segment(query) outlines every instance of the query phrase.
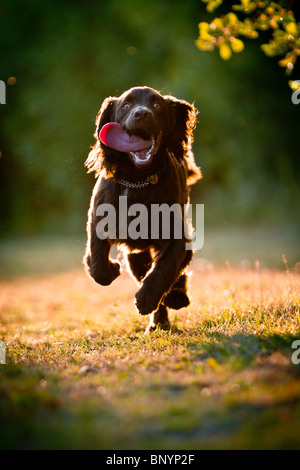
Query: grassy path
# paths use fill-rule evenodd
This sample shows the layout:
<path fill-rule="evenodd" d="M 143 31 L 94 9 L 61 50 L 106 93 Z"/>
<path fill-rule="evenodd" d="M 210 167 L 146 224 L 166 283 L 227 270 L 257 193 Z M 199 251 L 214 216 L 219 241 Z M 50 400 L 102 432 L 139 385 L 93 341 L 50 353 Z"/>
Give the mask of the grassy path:
<path fill-rule="evenodd" d="M 0 338 L 6 342 L 6 364 L 0 365 L 0 448 L 49 449 L 117 449 L 300 448 L 300 364 L 292 363 L 292 355 L 300 357 L 292 347 L 293 342 L 300 339 L 300 323 L 299 300 L 300 274 L 280 271 L 217 268 L 199 261 L 194 261 L 191 281 L 192 305 L 178 312 L 171 311 L 172 328 L 170 332 L 157 331 L 149 336 L 143 334 L 149 320 L 138 315 L 133 305 L 136 284 L 125 272 L 110 287 L 102 288 L 91 282 L 81 270 L 49 275 L 25 277 L 0 282 Z"/>

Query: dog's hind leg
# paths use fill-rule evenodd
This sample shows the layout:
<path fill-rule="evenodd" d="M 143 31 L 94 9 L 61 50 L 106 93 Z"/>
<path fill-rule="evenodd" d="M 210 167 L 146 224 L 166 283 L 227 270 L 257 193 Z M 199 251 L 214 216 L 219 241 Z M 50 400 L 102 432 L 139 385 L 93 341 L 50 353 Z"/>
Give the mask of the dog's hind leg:
<path fill-rule="evenodd" d="M 127 258 L 130 270 L 135 277 L 139 282 L 145 277 L 147 273 L 150 269 L 152 265 L 153 261 L 151 254 L 149 250 L 142 251 L 144 252 L 133 253 L 127 254 Z M 153 312 L 150 317 L 150 321 L 145 333 L 149 333 L 159 327 L 164 330 L 170 329 L 170 323 L 168 317 L 168 312 L 166 306 L 161 304 L 157 311 Z"/>
<path fill-rule="evenodd" d="M 158 327 L 164 330 L 166 330 L 170 329 L 170 323 L 168 317 L 168 313 L 167 309 L 165 305 L 161 304 L 158 309 L 158 310 L 152 313 L 150 317 L 150 321 L 148 326 L 145 333 L 149 333 L 154 330 Z"/>

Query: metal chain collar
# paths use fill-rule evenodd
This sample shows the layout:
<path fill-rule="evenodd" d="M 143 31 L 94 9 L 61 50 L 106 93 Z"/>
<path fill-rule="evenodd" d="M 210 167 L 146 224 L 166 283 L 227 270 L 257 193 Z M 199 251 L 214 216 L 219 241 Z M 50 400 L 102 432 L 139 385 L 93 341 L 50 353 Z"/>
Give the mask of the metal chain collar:
<path fill-rule="evenodd" d="M 124 186 L 129 188 L 133 188 L 138 189 L 143 188 L 149 185 L 149 184 L 156 185 L 159 179 L 159 171 L 158 173 L 152 174 L 152 175 L 147 177 L 145 181 L 136 183 L 132 183 L 125 180 L 120 180 L 119 183 Z"/>
<path fill-rule="evenodd" d="M 130 188 L 137 188 L 137 189 L 146 187 L 147 186 L 150 184 L 150 177 L 151 179 L 150 175 L 144 182 L 132 183 L 129 182 L 124 180 L 120 180 L 119 183 L 124 186 Z"/>
<path fill-rule="evenodd" d="M 132 183 L 122 179 L 122 180 L 119 181 L 120 184 L 128 188 L 137 189 L 143 188 L 149 185 L 150 184 L 154 185 L 158 183 L 159 179 L 159 175 L 160 177 L 165 171 L 167 167 L 166 163 L 165 162 L 163 166 L 160 170 L 153 174 L 147 177 L 145 181 L 140 182 L 136 183 Z"/>

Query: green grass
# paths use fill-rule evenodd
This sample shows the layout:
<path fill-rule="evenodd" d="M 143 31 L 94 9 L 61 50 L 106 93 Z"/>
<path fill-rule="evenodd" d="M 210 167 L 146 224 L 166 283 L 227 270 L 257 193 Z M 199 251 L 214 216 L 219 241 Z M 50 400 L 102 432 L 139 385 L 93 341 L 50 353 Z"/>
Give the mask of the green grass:
<path fill-rule="evenodd" d="M 148 318 L 141 317 L 135 310 L 133 300 L 137 288 L 133 280 L 124 272 L 110 287 L 100 287 L 87 278 L 81 269 L 9 278 L 0 281 L 0 339 L 5 340 L 7 363 L 0 366 L 0 449 L 282 449 L 300 449 L 300 366 L 291 362 L 293 340 L 300 339 L 299 274 L 291 270 L 268 270 L 256 263 L 256 269 L 221 267 L 195 259 L 191 281 L 192 305 L 178 312 L 171 311 L 172 328 L 169 332 L 157 331 L 145 336 Z"/>

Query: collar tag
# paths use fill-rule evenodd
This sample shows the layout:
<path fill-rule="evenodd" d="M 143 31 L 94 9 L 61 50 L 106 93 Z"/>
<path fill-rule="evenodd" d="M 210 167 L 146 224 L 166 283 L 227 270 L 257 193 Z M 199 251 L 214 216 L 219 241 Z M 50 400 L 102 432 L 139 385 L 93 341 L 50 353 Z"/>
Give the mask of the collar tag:
<path fill-rule="evenodd" d="M 119 181 L 120 184 L 128 188 L 134 189 L 138 189 L 143 188 L 149 185 L 150 184 L 154 185 L 158 183 L 159 179 L 159 175 L 160 177 L 165 171 L 167 167 L 166 163 L 164 163 L 164 166 L 159 170 L 155 173 L 150 176 L 147 177 L 145 181 L 136 183 L 132 183 L 122 179 L 122 180 Z"/>
<path fill-rule="evenodd" d="M 157 174 L 156 173 L 150 176 L 150 183 L 153 185 L 157 184 L 159 178 Z"/>

